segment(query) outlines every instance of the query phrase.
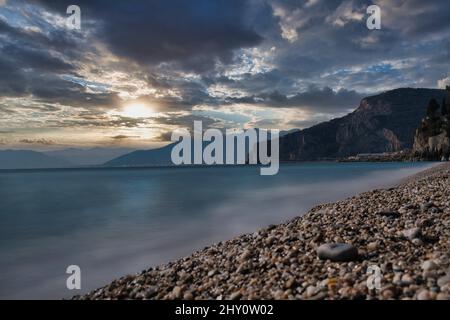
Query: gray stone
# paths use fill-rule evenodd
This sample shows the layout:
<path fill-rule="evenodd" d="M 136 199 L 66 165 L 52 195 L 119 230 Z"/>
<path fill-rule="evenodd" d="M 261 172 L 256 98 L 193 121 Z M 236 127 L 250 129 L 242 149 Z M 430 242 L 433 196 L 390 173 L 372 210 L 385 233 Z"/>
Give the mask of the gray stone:
<path fill-rule="evenodd" d="M 307 297 L 311 297 L 317 294 L 319 290 L 314 286 L 308 286 L 306 290 L 306 295 Z"/>
<path fill-rule="evenodd" d="M 447 276 L 444 276 L 438 279 L 437 283 L 440 287 L 444 287 L 446 285 L 450 283 L 450 277 L 449 275 L 445 275 Z"/>
<path fill-rule="evenodd" d="M 434 206 L 435 205 L 431 202 L 426 202 L 428 203 L 421 204 L 421 206 L 420 207 L 422 211 L 425 211 Z"/>
<path fill-rule="evenodd" d="M 389 209 L 384 209 L 386 210 L 379 211 L 378 214 L 379 215 L 392 218 L 396 218 L 400 216 L 400 213 L 398 211 Z"/>
<path fill-rule="evenodd" d="M 438 293 L 436 299 L 437 300 L 450 300 L 450 295 L 446 293 Z"/>
<path fill-rule="evenodd" d="M 419 292 L 417 296 L 417 300 L 430 300 L 430 294 L 428 290 L 423 290 Z"/>
<path fill-rule="evenodd" d="M 350 244 L 342 243 L 327 243 L 319 246 L 317 250 L 317 254 L 320 259 L 328 259 L 332 261 L 349 261 L 354 260 L 358 258 L 358 252 L 357 248 Z"/>
<path fill-rule="evenodd" d="M 419 238 L 421 234 L 421 229 L 416 227 L 417 228 L 413 228 L 409 229 L 403 231 L 403 235 L 407 238 L 411 240 L 416 239 L 414 238 Z"/>
<path fill-rule="evenodd" d="M 242 293 L 239 291 L 233 293 L 229 296 L 229 300 L 238 300 L 242 297 Z"/>
<path fill-rule="evenodd" d="M 188 292 L 184 293 L 183 298 L 185 300 L 191 300 L 195 297 L 193 295 L 190 291 L 186 291 Z"/>
<path fill-rule="evenodd" d="M 401 279 L 401 284 L 404 285 L 412 285 L 410 284 L 414 283 L 414 279 L 408 274 L 404 274 Z"/>
<path fill-rule="evenodd" d="M 173 297 L 177 299 L 180 299 L 182 296 L 182 291 L 181 287 L 177 286 L 175 286 L 172 291 Z"/>
<path fill-rule="evenodd" d="M 434 270 L 438 267 L 435 262 L 431 260 L 427 260 L 422 263 L 422 269 L 425 271 L 429 271 Z"/>

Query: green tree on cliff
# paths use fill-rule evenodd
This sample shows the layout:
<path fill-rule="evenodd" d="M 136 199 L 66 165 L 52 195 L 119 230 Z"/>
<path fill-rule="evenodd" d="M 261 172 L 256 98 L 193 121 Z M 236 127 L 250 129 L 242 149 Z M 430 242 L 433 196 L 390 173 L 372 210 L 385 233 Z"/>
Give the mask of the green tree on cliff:
<path fill-rule="evenodd" d="M 446 103 L 446 98 L 443 98 L 443 100 L 441 110 L 441 114 L 444 116 L 448 115 L 448 111 Z"/>
<path fill-rule="evenodd" d="M 427 116 L 432 117 L 434 117 L 436 112 L 436 111 L 440 109 L 440 107 L 435 98 L 431 99 L 428 105 L 427 110 Z"/>

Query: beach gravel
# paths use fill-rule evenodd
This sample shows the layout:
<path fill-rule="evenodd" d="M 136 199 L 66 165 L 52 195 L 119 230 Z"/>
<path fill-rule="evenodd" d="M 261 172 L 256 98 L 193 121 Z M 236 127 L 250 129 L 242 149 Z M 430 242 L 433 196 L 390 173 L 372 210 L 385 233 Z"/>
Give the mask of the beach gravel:
<path fill-rule="evenodd" d="M 182 259 L 148 269 L 138 274 L 125 276 L 87 294 L 73 297 L 76 299 L 395 299 L 448 300 L 450 293 L 450 165 L 445 163 L 414 176 L 391 188 L 372 190 L 342 201 L 316 206 L 304 215 L 282 224 L 269 226 L 252 234 L 245 234 L 225 242 L 219 242 Z M 374 274 L 369 270 L 378 270 L 378 282 L 374 281 Z"/>

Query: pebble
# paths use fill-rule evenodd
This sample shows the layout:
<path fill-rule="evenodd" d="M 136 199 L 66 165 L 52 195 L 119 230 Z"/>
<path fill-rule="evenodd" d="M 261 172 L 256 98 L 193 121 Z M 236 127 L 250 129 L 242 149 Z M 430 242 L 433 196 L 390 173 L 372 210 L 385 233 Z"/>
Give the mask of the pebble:
<path fill-rule="evenodd" d="M 397 211 L 396 210 L 392 210 L 386 209 L 387 210 L 383 210 L 379 212 L 378 211 L 378 215 L 384 216 L 392 218 L 396 218 L 400 216 L 400 213 Z"/>
<path fill-rule="evenodd" d="M 184 293 L 183 298 L 185 300 L 192 300 L 194 298 L 193 294 L 189 291 L 188 291 Z"/>
<path fill-rule="evenodd" d="M 252 253 L 251 250 L 247 249 L 246 250 L 245 249 L 240 257 L 240 261 L 244 261 L 251 257 Z"/>
<path fill-rule="evenodd" d="M 378 246 L 378 242 L 372 242 L 367 245 L 367 249 L 370 251 L 374 251 L 377 250 Z"/>
<path fill-rule="evenodd" d="M 409 229 L 403 231 L 403 235 L 407 238 L 411 240 L 415 239 L 420 237 L 421 233 L 421 229 L 417 227 Z"/>
<path fill-rule="evenodd" d="M 410 284 L 414 283 L 414 281 L 412 277 L 408 274 L 404 274 L 401 279 L 401 284 L 404 285 L 412 285 Z"/>
<path fill-rule="evenodd" d="M 172 293 L 174 297 L 174 298 L 179 299 L 182 297 L 182 291 L 181 287 L 177 286 L 176 285 L 173 289 Z"/>
<path fill-rule="evenodd" d="M 294 278 L 290 278 L 290 279 L 286 281 L 285 286 L 286 290 L 287 289 L 291 288 L 294 284 L 295 283 L 295 279 Z"/>
<path fill-rule="evenodd" d="M 233 293 L 229 296 L 229 300 L 238 300 L 242 297 L 242 293 L 239 291 Z"/>
<path fill-rule="evenodd" d="M 350 244 L 344 243 L 327 243 L 318 247 L 317 254 L 320 259 L 328 259 L 332 261 L 350 261 L 354 260 L 358 258 L 358 252 L 357 248 Z"/>
<path fill-rule="evenodd" d="M 318 292 L 318 289 L 314 286 L 308 286 L 306 290 L 306 295 L 308 298 L 311 297 L 315 296 Z"/>
<path fill-rule="evenodd" d="M 422 211 L 426 211 L 430 208 L 434 206 L 435 205 L 431 202 L 426 202 L 428 203 L 421 204 L 420 207 Z"/>
<path fill-rule="evenodd" d="M 434 270 L 438 267 L 436 263 L 435 262 L 431 260 L 427 260 L 422 263 L 422 269 L 425 271 L 429 271 Z"/>
<path fill-rule="evenodd" d="M 436 297 L 436 300 L 450 300 L 450 295 L 446 293 L 440 292 L 442 293 L 438 293 Z"/>
<path fill-rule="evenodd" d="M 417 300 L 430 300 L 430 294 L 428 290 L 423 290 L 419 292 L 417 296 Z"/>
<path fill-rule="evenodd" d="M 442 277 L 437 280 L 437 285 L 441 287 L 443 287 L 450 283 L 450 275 L 447 275 Z"/>
<path fill-rule="evenodd" d="M 217 270 L 213 269 L 214 270 L 210 270 L 207 275 L 209 276 L 207 277 L 211 277 L 214 276 L 217 272 Z"/>
<path fill-rule="evenodd" d="M 386 299 L 391 299 L 394 297 L 394 293 L 392 290 L 388 289 L 387 289 L 382 291 L 382 298 L 388 300 Z"/>
<path fill-rule="evenodd" d="M 150 286 L 146 287 L 146 288 L 144 296 L 146 300 L 147 299 L 151 298 L 156 295 L 157 291 L 158 293 L 158 288 L 155 286 Z"/>

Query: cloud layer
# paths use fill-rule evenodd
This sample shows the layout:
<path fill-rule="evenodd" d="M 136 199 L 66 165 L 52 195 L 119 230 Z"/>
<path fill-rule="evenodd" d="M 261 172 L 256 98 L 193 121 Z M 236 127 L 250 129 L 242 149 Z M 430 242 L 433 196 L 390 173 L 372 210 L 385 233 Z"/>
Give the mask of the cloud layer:
<path fill-rule="evenodd" d="M 387 1 L 264 0 L 132 1 L 76 1 L 81 9 L 81 30 L 69 30 L 66 25 L 66 8 L 72 1 L 8 0 L 0 2 L 0 121 L 2 146 L 41 145 L 105 144 L 130 142 L 144 145 L 167 139 L 171 130 L 180 127 L 191 127 L 193 119 L 203 119 L 205 126 L 224 127 L 264 126 L 284 129 L 303 127 L 344 114 L 356 107 L 363 96 L 399 87 L 441 87 L 446 85 L 450 76 L 450 4 L 445 0 L 428 1 L 410 0 Z M 371 3 L 381 7 L 381 30 L 367 30 L 366 25 L 366 9 Z M 144 116 L 132 111 L 146 109 Z"/>

